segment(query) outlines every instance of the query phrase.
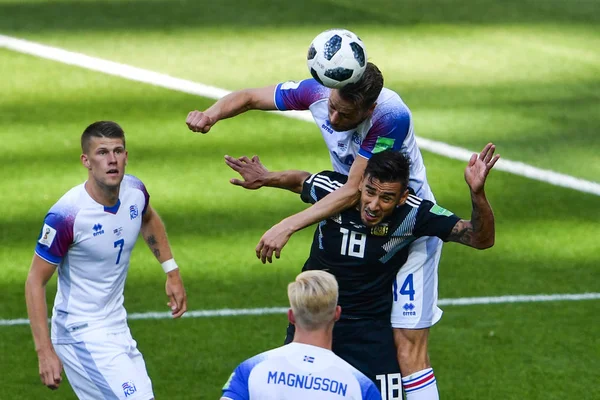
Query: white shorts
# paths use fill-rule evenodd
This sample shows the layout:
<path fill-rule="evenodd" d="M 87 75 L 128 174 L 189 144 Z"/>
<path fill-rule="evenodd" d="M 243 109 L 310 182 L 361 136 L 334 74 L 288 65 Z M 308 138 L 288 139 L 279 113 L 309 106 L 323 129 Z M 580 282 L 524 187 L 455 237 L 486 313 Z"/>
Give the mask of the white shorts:
<path fill-rule="evenodd" d="M 438 267 L 443 243 L 438 237 L 422 237 L 413 242 L 410 246 L 408 259 L 400 269 L 393 284 L 393 303 L 391 317 L 392 328 L 421 329 L 431 327 L 441 319 L 442 310 L 437 307 L 438 291 Z"/>
<path fill-rule="evenodd" d="M 118 330 L 98 329 L 81 336 L 81 342 L 66 344 L 54 344 L 55 351 L 61 360 L 69 382 L 79 399 L 123 399 L 148 400 L 154 398 L 151 382 L 146 370 L 145 363 L 142 355 L 137 348 L 137 344 L 130 334 L 129 328 L 125 327 Z"/>

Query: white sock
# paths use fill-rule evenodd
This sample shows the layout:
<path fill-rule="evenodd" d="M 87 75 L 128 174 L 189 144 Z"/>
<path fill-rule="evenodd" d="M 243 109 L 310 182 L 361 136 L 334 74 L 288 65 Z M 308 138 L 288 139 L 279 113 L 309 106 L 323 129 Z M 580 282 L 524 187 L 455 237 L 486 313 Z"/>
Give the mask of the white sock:
<path fill-rule="evenodd" d="M 432 368 L 428 368 L 414 373 L 408 376 L 402 378 L 402 383 L 404 391 L 406 395 L 406 400 L 439 400 L 439 395 L 436 380 Z"/>

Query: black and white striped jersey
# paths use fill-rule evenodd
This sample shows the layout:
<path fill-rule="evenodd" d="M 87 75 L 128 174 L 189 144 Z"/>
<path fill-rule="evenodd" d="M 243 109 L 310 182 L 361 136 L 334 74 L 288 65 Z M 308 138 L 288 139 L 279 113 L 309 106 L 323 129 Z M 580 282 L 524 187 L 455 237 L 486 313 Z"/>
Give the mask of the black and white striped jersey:
<path fill-rule="evenodd" d="M 406 202 L 396 208 L 392 215 L 376 226 L 369 228 L 362 223 L 359 208 L 348 209 L 318 224 L 314 236 L 309 258 L 305 264 L 303 270 L 326 270 L 336 276 L 339 286 L 339 304 L 342 308 L 342 318 L 349 319 L 364 318 L 389 319 L 392 305 L 392 285 L 397 272 L 407 259 L 409 245 L 420 236 L 436 236 L 445 241 L 460 218 L 449 211 L 431 202 L 410 194 Z M 305 202 L 314 203 L 343 185 L 347 181 L 347 176 L 333 171 L 325 171 L 311 176 L 304 182 L 301 198 Z"/>

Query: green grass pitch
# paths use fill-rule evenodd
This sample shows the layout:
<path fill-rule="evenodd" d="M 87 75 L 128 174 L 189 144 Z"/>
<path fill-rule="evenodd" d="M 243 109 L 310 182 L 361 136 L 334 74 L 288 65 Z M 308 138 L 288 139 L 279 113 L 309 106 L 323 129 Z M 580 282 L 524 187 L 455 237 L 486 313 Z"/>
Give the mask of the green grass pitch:
<path fill-rule="evenodd" d="M 305 52 L 314 35 L 329 27 L 345 27 L 358 33 L 367 47 L 370 59 L 382 69 L 388 87 L 399 92 L 412 111 L 417 135 L 477 151 L 492 140 L 503 157 L 597 182 L 600 175 L 600 30 L 600 2 L 596 0 L 565 1 L 551 0 L 377 0 L 370 2 L 315 0 L 300 2 L 241 1 L 97 0 L 0 0 L 0 34 L 23 38 L 232 90 L 306 78 Z M 0 183 L 3 211 L 0 215 L 0 319 L 25 318 L 24 283 L 42 219 L 50 206 L 68 189 L 86 179 L 85 171 L 78 163 L 80 133 L 91 122 L 102 119 L 117 120 L 126 130 L 130 155 L 128 171 L 146 182 L 152 203 L 163 218 L 188 291 L 190 310 L 286 306 L 285 286 L 299 271 L 309 251 L 312 228 L 296 234 L 273 265 L 262 265 L 254 256 L 254 248 L 263 232 L 284 217 L 306 207 L 294 194 L 268 189 L 250 193 L 227 183 L 233 175 L 224 164 L 223 155 L 259 155 L 268 168 L 319 170 L 329 168 L 328 154 L 317 130 L 309 123 L 255 111 L 218 124 L 208 135 L 192 135 L 183 123 L 189 110 L 207 108 L 213 101 L 0 49 L 0 132 L 2 175 Z M 600 399 L 593 375 L 600 369 L 599 300 L 572 302 L 447 306 L 442 321 L 431 331 L 430 352 L 442 399 Z M 483 252 L 446 244 L 440 267 L 440 298 L 532 294 L 600 292 L 599 197 L 494 170 L 486 186 L 497 220 L 496 247 Z M 269 315 L 168 320 L 135 320 L 129 324 L 147 363 L 157 399 L 217 399 L 232 369 L 245 358 L 283 343 L 286 315 Z M 2 399 L 75 399 L 67 383 L 54 393 L 41 386 L 29 326 L 0 326 Z M 165 311 L 164 274 L 142 241 L 133 255 L 125 293 L 128 312 Z M 464 163 L 424 152 L 428 178 L 440 204 L 466 218 L 471 206 L 463 176 Z M 56 287 L 55 278 L 47 288 L 50 306 Z"/>

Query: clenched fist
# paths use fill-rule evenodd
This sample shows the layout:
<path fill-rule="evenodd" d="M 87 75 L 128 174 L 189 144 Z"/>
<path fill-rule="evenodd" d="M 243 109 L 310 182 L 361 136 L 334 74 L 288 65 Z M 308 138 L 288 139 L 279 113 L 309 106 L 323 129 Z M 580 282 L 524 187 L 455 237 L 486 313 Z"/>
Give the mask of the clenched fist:
<path fill-rule="evenodd" d="M 186 123 L 189 129 L 194 132 L 207 133 L 216 122 L 213 118 L 209 117 L 206 113 L 196 110 L 189 113 L 186 120 Z"/>

